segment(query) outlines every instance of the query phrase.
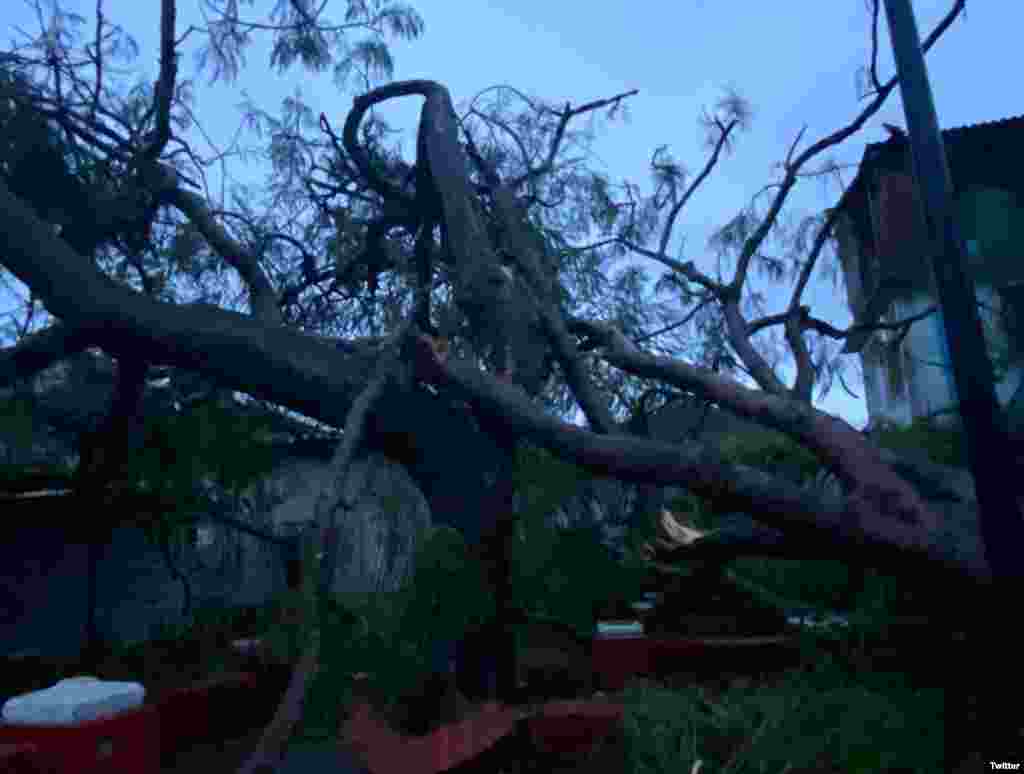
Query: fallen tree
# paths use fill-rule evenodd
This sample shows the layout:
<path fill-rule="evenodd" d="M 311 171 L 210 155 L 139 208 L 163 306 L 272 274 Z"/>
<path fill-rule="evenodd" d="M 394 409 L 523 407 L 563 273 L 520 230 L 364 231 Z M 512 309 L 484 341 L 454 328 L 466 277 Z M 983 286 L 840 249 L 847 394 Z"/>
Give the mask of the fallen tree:
<path fill-rule="evenodd" d="M 676 216 L 715 166 L 745 116 L 741 101 L 727 99 L 708 123 L 714 147 L 701 174 L 687 186 L 671 163 L 659 168 L 670 194 L 650 214 L 662 227 L 655 250 L 644 245 L 655 234 L 603 193 L 612 241 L 624 251 L 660 262 L 677 284 L 699 289 L 700 306 L 720 314 L 725 343 L 757 386 L 747 386 L 715 369 L 641 349 L 639 335 L 603 320 L 578 318 L 565 309 L 559 253 L 533 217 L 543 203 L 544 183 L 558 174 L 567 125 L 578 116 L 619 106 L 635 92 L 544 113 L 554 121 L 544 158 L 537 164 L 526 152 L 514 167 L 476 140 L 443 85 L 426 79 L 386 84 L 356 98 L 338 137 L 325 115 L 319 124 L 332 156 L 335 196 L 350 182 L 375 204 L 353 239 L 351 215 L 361 207 L 354 197 L 343 206 L 327 206 L 319 193 L 308 197 L 331 215 L 333 266 L 324 269 L 301 241 L 289 236 L 301 268 L 299 283 L 271 282 L 256 249 L 234 237 L 169 160 L 177 62 L 174 0 L 162 0 L 161 67 L 152 102 L 153 131 L 109 144 L 83 105 L 64 110 L 65 131 L 123 166 L 119 194 L 104 201 L 86 192 L 93 232 L 62 239 L 41 215 L 39 196 L 26 194 L 16 174 L 0 180 L 0 261 L 59 321 L 0 354 L 0 376 L 25 378 L 85 347 L 99 347 L 117 358 L 125 380 L 99 448 L 118 452 L 105 463 L 83 462 L 83 485 L 95 486 L 128 453 L 136 415 L 127 404 L 149 367 L 168 366 L 199 372 L 227 390 L 237 390 L 346 430 L 334 464 L 337 479 L 321 496 L 316 516 L 326 540 L 321 595 L 334 565 L 334 531 L 344 511 L 341 481 L 360 445 L 378 446 L 400 459 L 398 438 L 424 431 L 397 409 L 412 391 L 428 386 L 438 395 L 437 413 L 458 405 L 492 439 L 498 455 L 510 464 L 517 444 L 526 440 L 599 475 L 643 485 L 681 486 L 721 508 L 754 515 L 761 549 L 820 555 L 828 547 L 866 562 L 941 568 L 955 578 L 985 584 L 992 579 L 970 503 L 956 502 L 940 511 L 921 494 L 920 483 L 940 481 L 933 469 L 882 451 L 847 422 L 812 407 L 816 371 L 806 338 L 813 333 L 841 340 L 857 331 L 839 331 L 812 317 L 800 299 L 832 228 L 831 219 L 822 221 L 806 255 L 789 304 L 783 313 L 748 321 L 740 308 L 751 270 L 788 196 L 811 159 L 852 136 L 878 111 L 895 86 L 895 78 L 883 85 L 849 124 L 798 153 L 794 142 L 767 212 L 739 241 L 733 277 L 723 282 L 666 255 Z M 668 443 L 621 431 L 594 372 L 615 369 L 624 378 L 667 385 L 779 432 L 810 450 L 841 484 L 839 493 L 818 492 L 756 468 L 729 462 L 716 447 L 691 439 Z M 98 247 L 133 236 L 145 245 L 159 207 L 176 213 L 176 232 L 202 236 L 213 255 L 234 269 L 248 292 L 250 315 L 207 304 L 165 301 L 140 262 L 142 292 L 105 273 L 92 258 Z M 398 315 L 389 335 L 336 340 L 302 331 L 291 307 L 303 292 L 324 281 L 336 292 L 376 294 L 381 276 L 402 277 L 415 304 Z M 399 163 L 366 144 L 370 108 L 410 95 L 422 99 L 414 166 Z M 482 516 L 480 553 L 490 569 L 501 616 L 509 616 L 507 545 L 514 522 L 508 481 L 498 476 Z M 784 384 L 752 339 L 757 332 L 781 326 L 798 371 L 792 385 Z M 581 428 L 542 408 L 539 397 L 556 373 L 588 422 Z M 51 117 L 52 99 L 14 77 L 6 86 L 23 110 Z M 733 548 L 739 536 L 723 533 L 685 548 L 713 553 Z M 294 712 L 316 649 L 304 661 L 286 705 Z M 260 766 L 279 761 L 283 742 L 268 738 L 260 753 Z M 929 49 L 964 8 L 959 0 L 925 42 Z M 454 304 L 435 309 L 438 282 L 443 282 Z M 274 727 L 278 737 L 289 728 L 286 711 Z M 500 128 L 500 115 L 474 114 Z"/>

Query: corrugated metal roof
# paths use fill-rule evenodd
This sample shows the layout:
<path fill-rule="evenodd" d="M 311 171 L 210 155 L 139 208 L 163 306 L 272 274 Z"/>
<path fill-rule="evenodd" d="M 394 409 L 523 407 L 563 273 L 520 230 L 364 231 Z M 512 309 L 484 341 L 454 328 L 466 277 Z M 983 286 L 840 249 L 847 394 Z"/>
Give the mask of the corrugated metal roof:
<path fill-rule="evenodd" d="M 1024 194 L 1024 155 L 1019 151 L 1024 142 L 1024 114 L 1002 119 L 942 130 L 954 189 L 960 189 L 975 184 L 1004 188 Z M 867 224 L 859 215 L 867 212 L 863 198 L 871 173 L 881 169 L 903 169 L 909 172 L 908 140 L 906 136 L 893 135 L 883 142 L 867 144 L 857 175 L 837 204 L 837 208 L 850 210 L 861 239 L 871 239 L 871 233 L 863 233 Z"/>
<path fill-rule="evenodd" d="M 1024 197 L 1024 155 L 1019 150 L 1024 142 L 1024 114 L 993 121 L 946 129 L 942 132 L 950 174 L 955 192 L 973 185 L 1005 189 Z M 880 185 L 883 172 L 912 174 L 908 135 L 890 131 L 890 136 L 886 141 L 867 144 L 857 175 L 836 206 L 850 218 L 855 237 L 864 249 L 862 256 L 874 255 L 877 251 L 868 198 L 869 186 Z M 878 313 L 888 304 L 892 291 L 866 290 L 871 283 L 863 276 L 861 284 L 869 296 L 861 301 L 870 308 L 859 313 L 866 316 L 858 322 L 871 324 L 876 321 Z M 866 340 L 866 336 L 849 338 L 844 351 L 859 351 Z M 891 188 L 900 181 L 889 174 L 884 182 Z M 867 267 L 860 266 L 861 273 L 867 271 Z"/>

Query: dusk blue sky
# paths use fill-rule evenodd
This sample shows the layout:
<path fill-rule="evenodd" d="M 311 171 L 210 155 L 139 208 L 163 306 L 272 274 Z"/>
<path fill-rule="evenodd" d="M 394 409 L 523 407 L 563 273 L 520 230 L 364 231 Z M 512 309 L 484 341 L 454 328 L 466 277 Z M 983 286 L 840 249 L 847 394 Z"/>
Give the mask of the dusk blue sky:
<path fill-rule="evenodd" d="M 687 236 L 684 258 L 711 272 L 715 256 L 705 249 L 706 238 L 774 177 L 772 165 L 782 160 L 802 125 L 807 124 L 804 147 L 848 122 L 860 111 L 854 76 L 868 60 L 870 15 L 865 0 L 800 1 L 785 3 L 646 3 L 515 0 L 484 2 L 425 0 L 410 3 L 425 19 L 426 33 L 417 41 L 392 43 L 396 79 L 429 78 L 447 85 L 457 105 L 488 86 L 506 83 L 539 98 L 579 104 L 636 88 L 640 93 L 629 100 L 630 122 L 615 122 L 600 134 L 594 150 L 612 180 L 630 179 L 647 189 L 651 151 L 663 143 L 692 170 L 699 171 L 706 156 L 696 120 L 704 106 L 712 107 L 724 87 L 735 87 L 754 107 L 753 125 L 681 214 L 675 234 Z M 926 60 L 941 126 L 966 125 L 1024 113 L 1015 80 L 1020 69 L 1020 30 L 1024 28 L 1024 3 L 993 0 L 968 4 L 968 15 L 955 23 Z M 206 77 L 197 77 L 195 112 L 206 134 L 220 147 L 227 147 L 239 126 L 242 89 L 270 114 L 277 114 L 282 100 L 300 89 L 305 99 L 340 125 L 354 94 L 337 92 L 329 74 L 316 78 L 297 68 L 279 77 L 268 66 L 271 36 L 257 35 L 246 53 L 247 65 L 236 82 L 208 87 Z M 107 0 L 103 6 L 106 17 L 126 28 L 141 46 L 136 70 L 152 79 L 157 72 L 159 2 Z M 898 91 L 865 129 L 831 154 L 838 162 L 856 165 L 866 143 L 884 140 L 883 122 L 905 125 Z M 844 328 L 850 322 L 843 291 L 822 278 L 804 296 L 816 315 Z M 839 187 L 811 180 L 802 184 L 789 199 L 788 210 L 795 217 L 835 204 Z M 849 397 L 838 384 L 818 406 L 861 427 L 867 418 L 863 400 Z M 407 132 L 404 146 L 411 161 L 420 99 L 385 106 L 382 115 Z M 7 0 L 3 20 L 12 39 L 16 25 L 33 33 L 38 28 L 33 7 Z M 949 8 L 949 0 L 917 0 L 913 5 L 923 37 Z M 253 161 L 246 168 L 236 159 L 229 170 L 235 180 L 259 184 L 267 168 Z M 179 0 L 178 35 L 190 24 L 202 25 L 200 2 Z M 880 75 L 885 80 L 894 72 L 883 12 L 880 27 Z M 243 18 L 266 22 L 271 2 L 240 3 Z M 767 292 L 770 312 L 782 310 L 791 286 L 773 291 L 760 281 L 755 286 Z M 86 18 L 86 31 L 94 26 L 95 0 L 61 4 Z M 180 67 L 183 78 L 193 74 L 195 39 L 189 41 Z M 203 135 L 193 131 L 188 140 L 206 156 L 213 152 Z M 853 367 L 848 384 L 862 397 L 859 368 Z M 328 15 L 343 17 L 345 3 L 330 0 Z M 848 184 L 855 169 L 843 173 Z"/>

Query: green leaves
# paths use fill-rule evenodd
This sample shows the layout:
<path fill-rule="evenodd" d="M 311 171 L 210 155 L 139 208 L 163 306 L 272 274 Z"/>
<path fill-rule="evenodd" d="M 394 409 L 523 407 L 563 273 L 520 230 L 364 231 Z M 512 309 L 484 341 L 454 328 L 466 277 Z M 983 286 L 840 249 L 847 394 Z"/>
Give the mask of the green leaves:
<path fill-rule="evenodd" d="M 909 426 L 889 426 L 878 429 L 876 442 L 881 446 L 897 452 L 910 452 L 925 453 L 933 463 L 955 467 L 967 467 L 966 448 L 962 430 L 955 426 L 944 427 L 926 419 L 917 419 Z"/>
<path fill-rule="evenodd" d="M 414 560 L 414 572 L 404 591 L 405 604 L 402 616 L 402 629 L 413 637 L 418 636 L 424 640 L 439 636 L 455 640 L 468 629 L 492 617 L 494 613 L 494 600 L 483 574 L 483 568 L 469 552 L 463 537 L 458 531 L 450 527 L 430 527 L 419 542 Z"/>
<path fill-rule="evenodd" d="M 811 479 L 821 468 L 821 463 L 815 455 L 800 445 L 777 433 L 767 431 L 726 436 L 721 443 L 720 449 L 724 457 L 734 463 L 755 467 L 769 472 L 782 474 L 801 482 Z"/>
<path fill-rule="evenodd" d="M 32 401 L 28 398 L 16 397 L 6 400 L 0 401 L 0 424 L 3 428 L 5 437 L 12 443 L 16 451 L 27 451 L 31 449 L 35 426 Z"/>
<path fill-rule="evenodd" d="M 273 456 L 269 443 L 269 426 L 264 420 L 234 415 L 214 403 L 206 403 L 180 415 L 146 420 L 144 447 L 137 456 L 132 467 L 138 479 L 148 481 L 153 488 L 191 489 L 196 480 L 210 474 L 217 484 L 232 492 L 237 492 L 256 479 L 270 472 L 273 467 Z"/>
<path fill-rule="evenodd" d="M 543 449 L 523 444 L 516 451 L 516 465 L 512 475 L 515 483 L 515 490 L 523 499 L 519 512 L 521 522 L 528 523 L 545 518 L 567 499 L 577 492 L 580 484 L 588 475 L 585 471 L 571 463 L 560 460 Z"/>

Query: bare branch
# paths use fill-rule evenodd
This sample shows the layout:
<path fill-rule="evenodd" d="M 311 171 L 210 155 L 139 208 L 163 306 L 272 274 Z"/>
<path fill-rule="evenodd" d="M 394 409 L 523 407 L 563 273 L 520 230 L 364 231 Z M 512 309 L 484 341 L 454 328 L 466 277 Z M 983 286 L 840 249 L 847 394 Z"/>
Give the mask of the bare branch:
<path fill-rule="evenodd" d="M 170 116 L 175 86 L 177 79 L 177 57 L 174 40 L 176 16 L 176 0 L 161 0 L 160 63 L 160 73 L 154 89 L 154 105 L 156 120 L 156 132 L 145 151 L 145 156 L 151 161 L 157 161 L 171 137 Z"/>
<path fill-rule="evenodd" d="M 277 295 L 258 262 L 257 258 L 231 237 L 228 233 L 216 220 L 205 202 L 199 195 L 183 189 L 178 185 L 166 191 L 168 201 L 186 215 L 216 252 L 237 271 L 249 291 L 251 308 L 254 316 L 270 324 L 279 325 L 283 323 Z"/>
<path fill-rule="evenodd" d="M 792 157 L 800 141 L 808 128 L 806 124 L 805 124 L 798 133 L 790 147 L 789 152 L 788 150 L 784 164 L 784 168 L 790 167 L 792 162 Z"/>
<path fill-rule="evenodd" d="M 739 124 L 739 119 L 734 119 L 727 124 L 719 124 L 720 135 L 714 146 L 713 150 L 701 172 L 675 204 L 669 214 L 664 225 L 658 249 L 658 255 L 665 256 L 669 240 L 679 213 L 698 188 L 707 178 L 718 162 L 722 149 L 727 143 L 732 132 Z"/>
<path fill-rule="evenodd" d="M 670 258 L 661 253 L 645 248 L 622 237 L 618 237 L 614 240 L 632 251 L 663 264 L 689 280 L 717 294 L 725 294 L 727 287 L 717 282 L 698 270 L 692 261 L 680 262 Z"/>
<path fill-rule="evenodd" d="M 888 323 L 880 322 L 872 324 L 855 324 L 844 330 L 840 330 L 824 321 L 808 316 L 803 324 L 805 328 L 837 340 L 846 339 L 855 334 L 884 330 L 895 331 L 898 336 L 904 335 L 911 325 L 928 317 L 938 311 L 937 305 L 931 305 L 923 311 L 897 321 Z M 765 322 L 771 318 L 764 318 Z"/>
<path fill-rule="evenodd" d="M 607 98 L 590 102 L 573 109 L 568 101 L 561 113 L 560 120 L 550 144 L 547 159 L 537 168 L 530 170 L 510 183 L 511 189 L 516 190 L 527 181 L 546 174 L 552 169 L 567 127 L 572 118 L 582 114 L 609 106 L 615 106 L 628 97 L 637 95 L 640 92 L 636 89 Z"/>
<path fill-rule="evenodd" d="M 861 129 L 868 119 L 878 112 L 898 82 L 898 77 L 894 76 L 880 88 L 872 101 L 849 124 L 816 142 L 799 155 L 795 161 L 787 164 L 784 178 L 768 211 L 758 228 L 747 240 L 741 251 L 731 285 L 738 290 L 742 287 L 752 258 L 758 250 L 774 224 L 791 189 L 795 185 L 800 168 L 808 161 L 823 151 L 844 141 Z M 927 52 L 939 37 L 963 10 L 966 0 L 955 0 L 951 9 L 926 39 L 922 49 Z"/>
<path fill-rule="evenodd" d="M 819 230 L 808 256 L 805 260 L 798 280 L 794 288 L 788 308 L 792 311 L 799 306 L 800 300 L 809 280 L 821 251 L 831 233 L 838 216 L 838 208 L 831 208 L 825 222 Z"/>

